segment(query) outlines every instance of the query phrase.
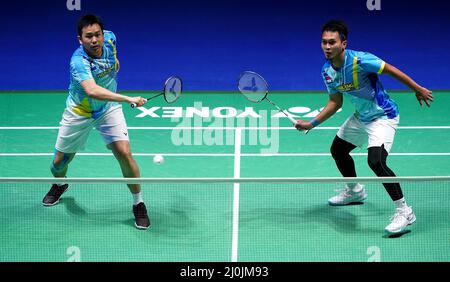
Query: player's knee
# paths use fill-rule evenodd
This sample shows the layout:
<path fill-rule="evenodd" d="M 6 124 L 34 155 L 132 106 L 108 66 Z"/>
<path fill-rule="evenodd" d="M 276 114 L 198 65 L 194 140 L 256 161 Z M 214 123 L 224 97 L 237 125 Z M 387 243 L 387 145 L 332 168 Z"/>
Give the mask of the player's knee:
<path fill-rule="evenodd" d="M 330 148 L 330 151 L 332 156 L 335 160 L 343 158 L 349 155 L 350 151 L 354 148 L 352 148 L 346 144 L 345 144 L 343 140 L 336 136 Z"/>
<path fill-rule="evenodd" d="M 375 172 L 377 173 L 377 172 L 381 171 L 382 167 L 382 163 L 380 159 L 374 158 L 370 158 L 369 156 L 368 160 L 368 164 L 371 169 Z"/>
<path fill-rule="evenodd" d="M 339 158 L 339 156 L 341 153 L 338 148 L 335 144 L 334 141 L 330 148 L 330 152 L 333 158 L 335 159 Z"/>
<path fill-rule="evenodd" d="M 63 170 L 60 166 L 56 165 L 55 164 L 52 160 L 50 167 L 50 169 L 51 173 L 55 176 L 58 176 Z"/>
<path fill-rule="evenodd" d="M 381 154 L 380 150 L 373 148 L 369 148 L 368 155 L 368 159 L 367 159 L 369 167 L 374 171 L 377 175 L 383 171 L 383 167 L 387 166 L 386 165 L 384 159 Z"/>
<path fill-rule="evenodd" d="M 133 158 L 130 150 L 128 149 L 124 149 L 122 150 L 117 150 L 115 154 L 116 157 L 119 161 L 124 162 L 128 162 L 132 161 Z"/>
<path fill-rule="evenodd" d="M 73 154 L 63 154 L 63 156 L 61 157 L 55 157 L 53 160 L 51 164 L 50 169 L 53 175 L 58 175 L 66 169 L 69 163 L 73 156 Z"/>

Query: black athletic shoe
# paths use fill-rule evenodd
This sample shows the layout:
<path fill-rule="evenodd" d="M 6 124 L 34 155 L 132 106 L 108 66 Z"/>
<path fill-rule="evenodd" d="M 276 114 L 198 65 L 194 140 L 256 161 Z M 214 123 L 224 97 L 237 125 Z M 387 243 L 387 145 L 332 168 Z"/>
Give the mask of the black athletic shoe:
<path fill-rule="evenodd" d="M 53 184 L 51 188 L 48 193 L 44 197 L 42 202 L 44 206 L 51 206 L 56 205 L 59 201 L 61 196 L 68 188 L 68 184 L 65 184 L 60 187 L 56 184 Z"/>
<path fill-rule="evenodd" d="M 137 205 L 133 205 L 133 213 L 135 217 L 135 224 L 136 228 L 141 229 L 148 229 L 150 225 L 150 221 L 148 216 L 147 214 L 147 210 L 145 204 L 142 202 L 141 202 Z"/>

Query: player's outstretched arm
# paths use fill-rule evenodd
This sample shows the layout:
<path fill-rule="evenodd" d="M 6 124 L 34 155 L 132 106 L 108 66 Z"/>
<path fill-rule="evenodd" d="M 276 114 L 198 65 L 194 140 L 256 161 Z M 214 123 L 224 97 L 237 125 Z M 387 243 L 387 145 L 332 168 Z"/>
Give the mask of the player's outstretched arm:
<path fill-rule="evenodd" d="M 423 87 L 418 84 L 411 78 L 400 70 L 393 66 L 385 62 L 385 66 L 382 72 L 383 74 L 387 74 L 390 75 L 410 88 L 415 92 L 416 97 L 422 107 L 422 101 L 424 101 L 427 106 L 430 107 L 430 103 L 431 101 L 432 103 L 433 99 L 432 91 L 429 90 Z"/>
<path fill-rule="evenodd" d="M 88 96 L 94 99 L 101 100 L 113 101 L 118 102 L 126 102 L 132 104 L 134 103 L 138 106 L 142 106 L 147 100 L 139 96 L 137 97 L 132 97 L 112 92 L 107 89 L 96 84 L 94 79 L 88 79 L 81 82 L 81 85 Z"/>
<path fill-rule="evenodd" d="M 342 95 L 341 93 L 337 93 L 335 94 L 331 94 L 329 95 L 329 99 L 323 110 L 312 120 L 310 121 L 302 120 L 298 120 L 296 125 L 295 123 L 295 125 L 296 129 L 301 130 L 309 130 L 323 122 L 329 118 L 333 115 L 342 107 L 343 99 Z"/>

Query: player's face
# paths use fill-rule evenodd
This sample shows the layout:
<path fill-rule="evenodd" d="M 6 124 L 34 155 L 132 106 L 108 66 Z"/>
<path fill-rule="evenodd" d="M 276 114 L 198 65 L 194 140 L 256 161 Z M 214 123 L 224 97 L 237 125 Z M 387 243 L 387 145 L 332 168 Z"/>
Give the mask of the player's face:
<path fill-rule="evenodd" d="M 92 25 L 87 26 L 82 29 L 82 36 L 78 37 L 80 42 L 83 46 L 87 53 L 91 56 L 96 57 L 100 57 L 102 54 L 102 48 L 104 44 L 104 36 L 102 31 L 100 25 L 96 24 L 92 24 Z"/>
<path fill-rule="evenodd" d="M 341 40 L 338 32 L 328 31 L 324 31 L 322 35 L 322 41 L 321 46 L 325 56 L 327 59 L 332 60 L 340 55 L 345 48 L 346 48 L 347 42 L 346 40 L 342 41 Z"/>

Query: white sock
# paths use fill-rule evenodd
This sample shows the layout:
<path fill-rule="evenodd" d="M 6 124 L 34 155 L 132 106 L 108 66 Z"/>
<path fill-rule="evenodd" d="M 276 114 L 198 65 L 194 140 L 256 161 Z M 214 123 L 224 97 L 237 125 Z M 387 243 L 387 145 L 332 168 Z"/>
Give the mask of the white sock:
<path fill-rule="evenodd" d="M 140 192 L 135 194 L 132 193 L 133 199 L 133 205 L 137 205 L 142 202 L 143 202 L 143 199 L 141 194 Z"/>
<path fill-rule="evenodd" d="M 67 183 L 57 183 L 57 186 L 60 187 L 66 184 Z M 64 178 L 66 178 L 65 176 Z"/>
<path fill-rule="evenodd" d="M 407 207 L 406 200 L 403 198 L 400 199 L 395 201 L 394 202 L 397 208 L 403 208 Z"/>
<path fill-rule="evenodd" d="M 348 183 L 347 186 L 349 187 L 351 191 L 356 193 L 361 192 L 361 191 L 363 188 L 363 186 L 358 183 Z"/>

